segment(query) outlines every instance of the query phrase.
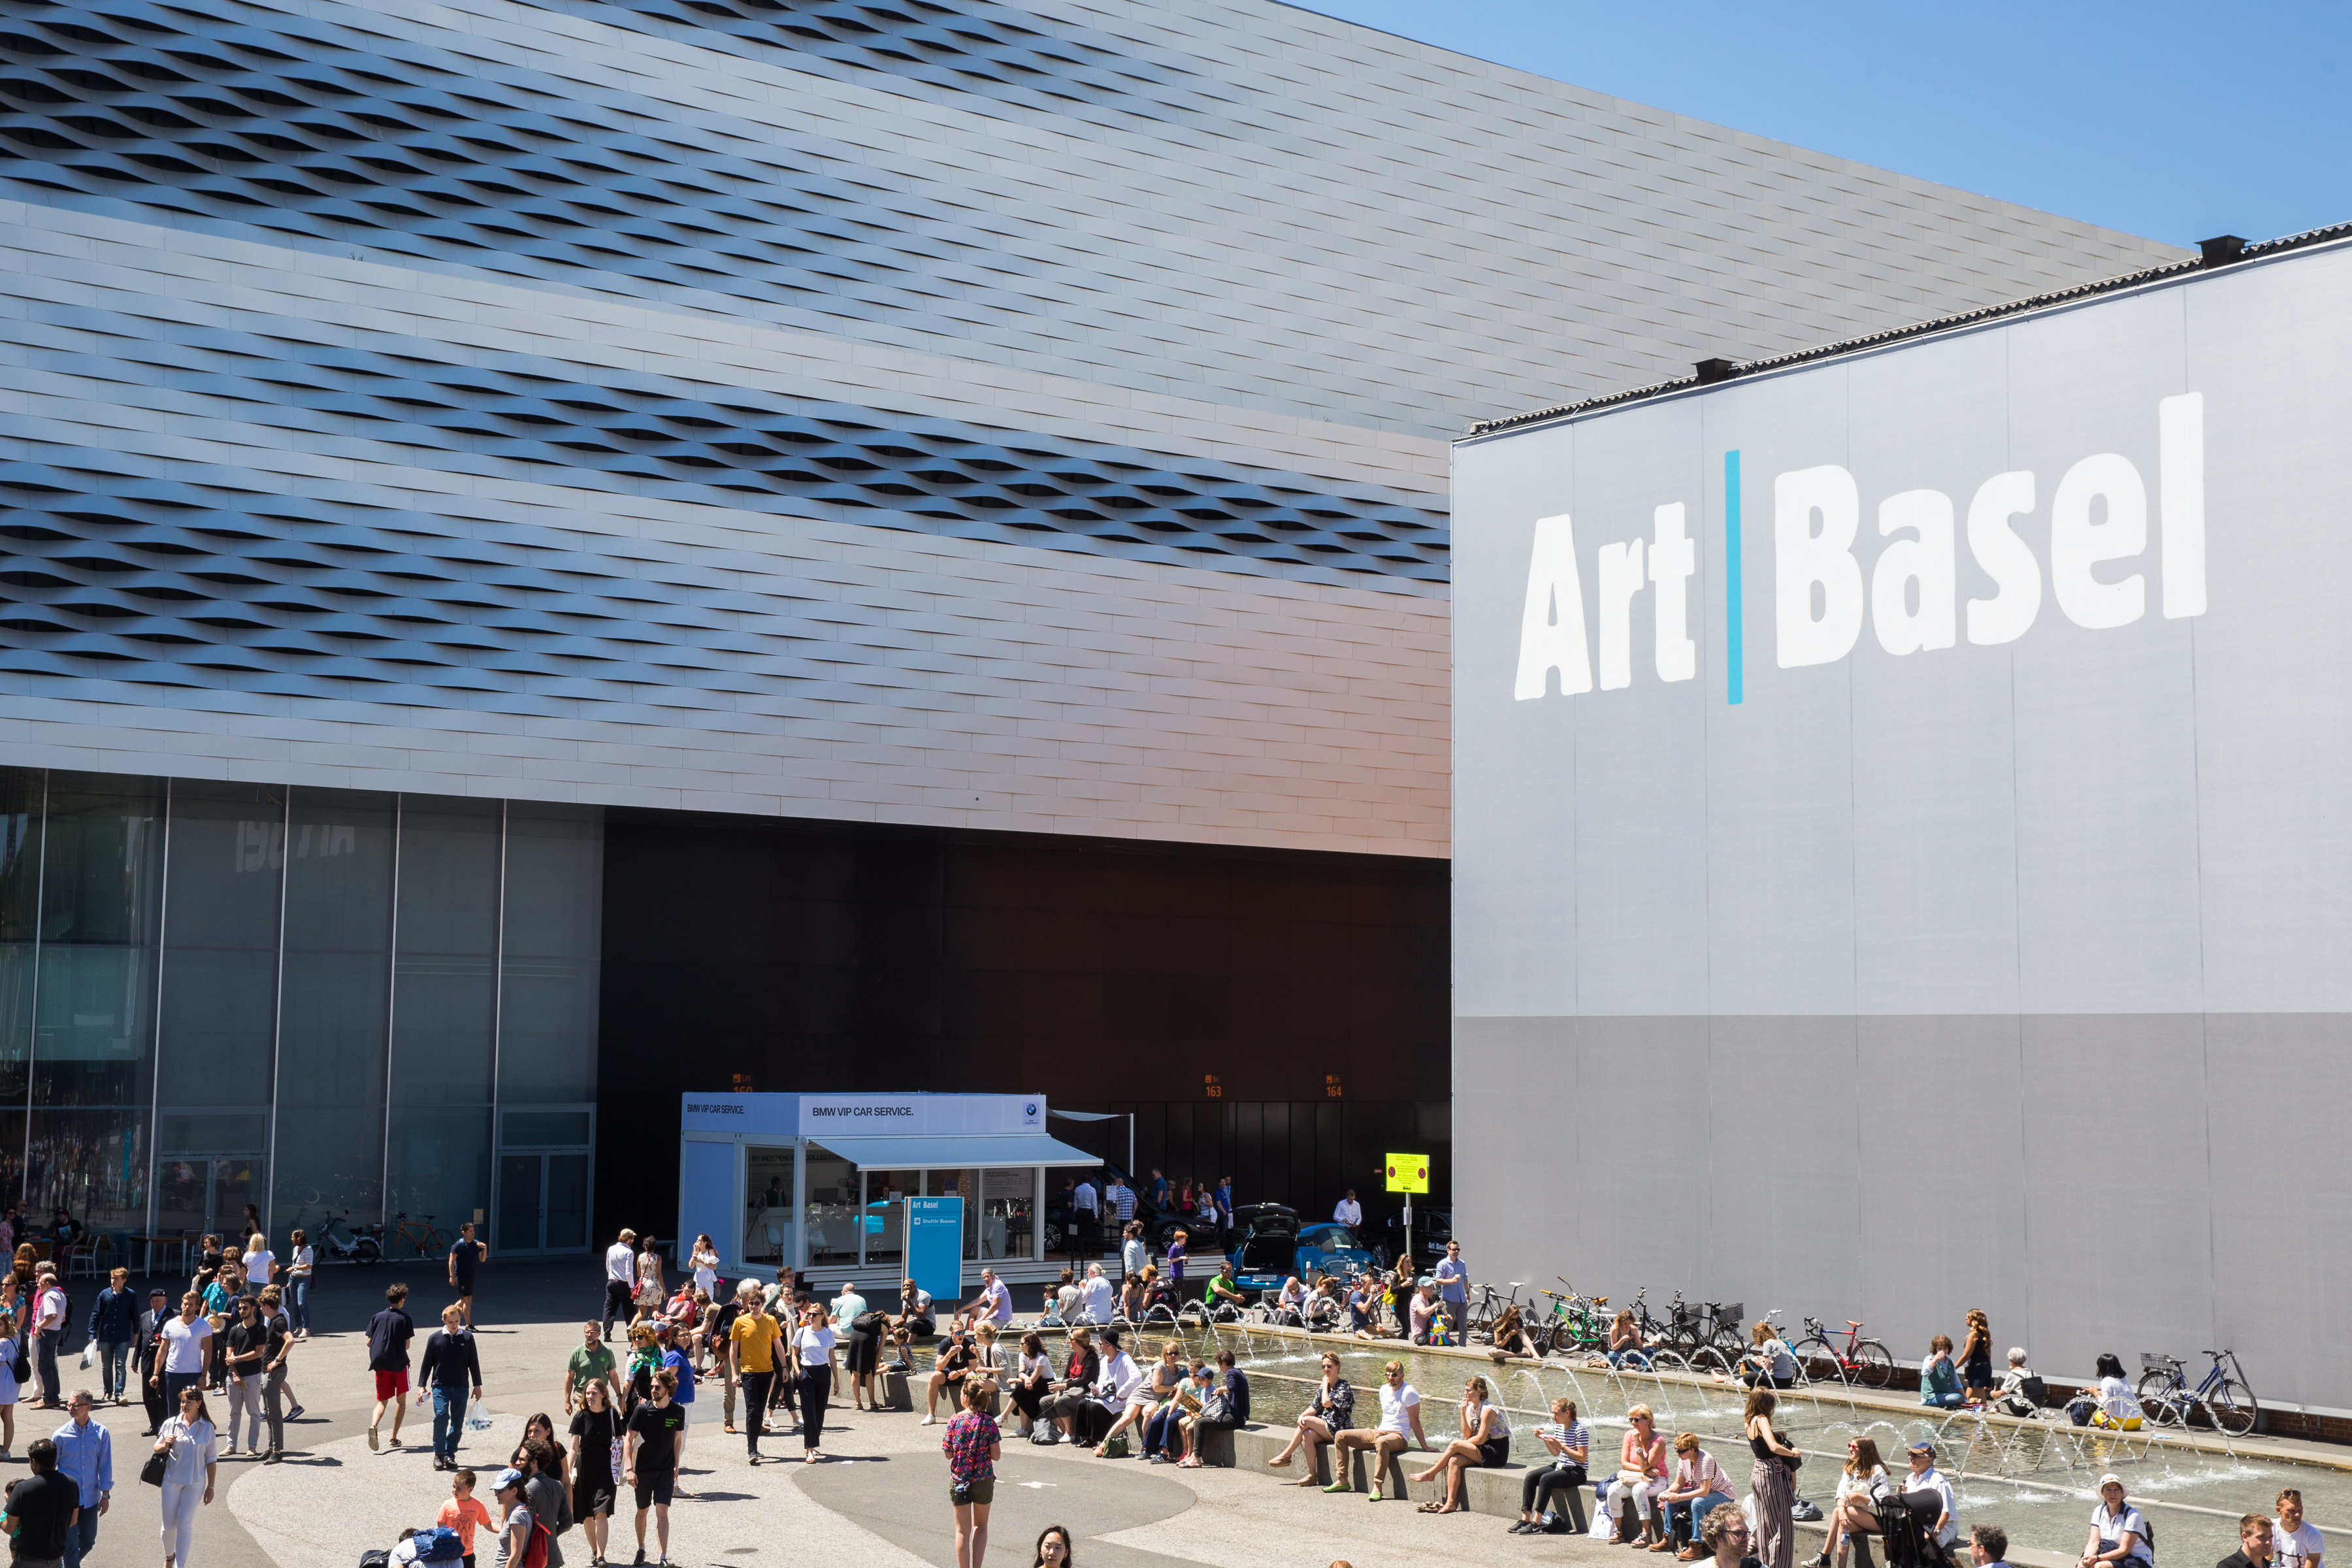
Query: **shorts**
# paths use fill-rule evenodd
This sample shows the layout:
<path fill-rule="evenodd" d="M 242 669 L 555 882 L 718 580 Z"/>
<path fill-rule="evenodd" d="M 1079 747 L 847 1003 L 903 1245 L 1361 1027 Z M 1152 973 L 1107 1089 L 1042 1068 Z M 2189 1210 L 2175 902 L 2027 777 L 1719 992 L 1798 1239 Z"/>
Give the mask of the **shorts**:
<path fill-rule="evenodd" d="M 472 1275 L 460 1274 L 457 1279 L 455 1286 L 456 1292 L 459 1298 L 469 1298 L 475 1294 L 475 1280 Z"/>
<path fill-rule="evenodd" d="M 383 1401 L 394 1399 L 407 1392 L 410 1386 L 408 1370 L 401 1368 L 389 1371 L 378 1371 L 374 1373 L 376 1400 Z"/>
<path fill-rule="evenodd" d="M 1507 1436 L 1490 1439 L 1478 1445 L 1481 1466 L 1488 1468 L 1499 1468 L 1507 1462 L 1509 1451 L 1509 1441 Z"/>
<path fill-rule="evenodd" d="M 986 1506 L 992 1504 L 994 1480 L 991 1479 L 972 1481 L 970 1485 L 970 1496 L 965 1501 L 971 1505 Z M 950 1481 L 950 1502 L 954 1501 L 953 1492 L 954 1483 Z"/>
<path fill-rule="evenodd" d="M 583 1475 L 578 1478 L 572 1497 L 572 1511 L 575 1519 L 586 1519 L 600 1513 L 608 1514 L 612 1511 L 615 1499 L 614 1487 L 609 1477 L 599 1481 Z"/>
<path fill-rule="evenodd" d="M 674 1469 L 654 1473 L 639 1472 L 640 1479 L 635 1488 L 635 1508 L 641 1511 L 652 1506 L 668 1507 L 672 1501 L 676 1478 Z"/>

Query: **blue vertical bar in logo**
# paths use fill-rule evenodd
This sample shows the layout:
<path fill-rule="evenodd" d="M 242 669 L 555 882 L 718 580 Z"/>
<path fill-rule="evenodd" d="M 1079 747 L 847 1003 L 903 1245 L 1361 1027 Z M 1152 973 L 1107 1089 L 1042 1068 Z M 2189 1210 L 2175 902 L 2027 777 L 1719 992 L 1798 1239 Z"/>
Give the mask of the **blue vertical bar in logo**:
<path fill-rule="evenodd" d="M 1740 705 L 1744 695 L 1744 668 L 1741 529 L 1740 452 L 1729 449 L 1725 455 L 1725 505 L 1727 694 L 1729 705 Z"/>

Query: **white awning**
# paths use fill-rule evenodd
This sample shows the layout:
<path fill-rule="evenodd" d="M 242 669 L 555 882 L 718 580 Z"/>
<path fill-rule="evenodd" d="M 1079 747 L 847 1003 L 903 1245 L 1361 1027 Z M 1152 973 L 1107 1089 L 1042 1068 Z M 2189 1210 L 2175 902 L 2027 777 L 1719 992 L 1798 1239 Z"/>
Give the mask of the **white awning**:
<path fill-rule="evenodd" d="M 1102 1160 L 1042 1133 L 961 1136 L 818 1136 L 811 1141 L 864 1169 L 990 1169 L 1047 1166 L 1095 1166 Z"/>

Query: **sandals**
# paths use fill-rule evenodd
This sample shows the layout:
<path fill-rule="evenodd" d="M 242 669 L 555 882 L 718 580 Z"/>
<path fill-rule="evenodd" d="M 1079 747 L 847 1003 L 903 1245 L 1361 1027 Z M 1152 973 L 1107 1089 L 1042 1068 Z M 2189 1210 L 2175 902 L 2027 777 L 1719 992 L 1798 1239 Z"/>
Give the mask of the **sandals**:
<path fill-rule="evenodd" d="M 1178 1468 L 1204 1468 L 1202 1460 L 1195 1457 L 1189 1457 L 1178 1461 Z"/>
<path fill-rule="evenodd" d="M 1432 1500 L 1420 1505 L 1416 1511 L 1426 1514 L 1449 1514 L 1461 1512 L 1465 1510 L 1455 1508 L 1441 1501 Z"/>

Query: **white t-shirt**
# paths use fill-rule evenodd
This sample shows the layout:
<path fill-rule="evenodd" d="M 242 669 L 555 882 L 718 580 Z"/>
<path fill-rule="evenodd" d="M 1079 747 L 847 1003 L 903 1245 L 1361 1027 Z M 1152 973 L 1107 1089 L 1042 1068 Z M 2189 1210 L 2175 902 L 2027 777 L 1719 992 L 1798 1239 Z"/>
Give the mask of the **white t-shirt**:
<path fill-rule="evenodd" d="M 1077 1312 L 1082 1294 L 1080 1286 L 1074 1281 L 1058 1287 L 1055 1293 L 1055 1310 L 1066 1323 L 1074 1321 Z"/>
<path fill-rule="evenodd" d="M 1940 1498 L 1940 1511 L 1947 1521 L 1938 1534 L 1939 1541 L 1948 1546 L 1957 1539 L 1956 1500 L 1951 1484 L 1932 1464 L 1927 1470 L 1915 1474 L 1906 1473 L 1897 1484 L 1905 1494 L 1934 1492 Z"/>
<path fill-rule="evenodd" d="M 2325 1548 L 2322 1535 L 2307 1519 L 2291 1532 L 2279 1521 L 2273 1521 L 2274 1562 L 2282 1568 L 2305 1568 L 2322 1560 Z"/>
<path fill-rule="evenodd" d="M 266 1248 L 249 1250 L 244 1255 L 248 1288 L 256 1293 L 272 1280 L 276 1259 L 273 1252 Z"/>
<path fill-rule="evenodd" d="M 802 1365 L 811 1367 L 825 1366 L 838 1338 L 831 1328 L 812 1329 L 804 1327 L 794 1331 L 791 1339 Z"/>
<path fill-rule="evenodd" d="M 1392 1390 L 1383 1378 L 1378 1389 L 1381 1406 L 1380 1430 L 1410 1436 L 1409 1413 L 1421 1403 L 1421 1395 L 1409 1383 Z"/>
<path fill-rule="evenodd" d="M 68 1306 L 67 1293 L 59 1287 L 53 1286 L 39 1292 L 37 1303 L 37 1328 L 45 1331 L 52 1328 L 62 1329 Z"/>
<path fill-rule="evenodd" d="M 1836 1497 L 1840 1500 L 1858 1493 L 1866 1498 L 1874 1497 L 1879 1487 L 1887 1480 L 1888 1472 L 1884 1465 L 1874 1467 L 1867 1475 L 1857 1477 L 1842 1469 L 1838 1476 Z"/>
<path fill-rule="evenodd" d="M 2120 1377 L 2108 1377 L 2101 1380 L 2099 1386 L 2099 1406 L 2105 1414 L 2118 1421 L 2140 1418 L 2143 1414 L 2142 1408 L 2129 1386 Z"/>
<path fill-rule="evenodd" d="M 608 1279 L 630 1285 L 635 1282 L 635 1250 L 628 1242 L 616 1242 L 605 1253 Z"/>
<path fill-rule="evenodd" d="M 205 1369 L 209 1340 L 214 1332 L 208 1321 L 201 1315 L 191 1324 L 175 1315 L 163 1325 L 165 1371 L 177 1373 L 200 1373 Z"/>
<path fill-rule="evenodd" d="M 992 1303 L 985 1315 L 988 1320 L 1003 1325 L 1011 1321 L 1013 1311 L 1009 1288 L 999 1279 L 987 1283 L 982 1293 Z"/>
<path fill-rule="evenodd" d="M 1096 1324 L 1108 1323 L 1111 1318 L 1114 1295 L 1114 1289 L 1108 1279 L 1098 1275 L 1088 1277 L 1081 1289 L 1087 1320 Z"/>
<path fill-rule="evenodd" d="M 2119 1543 L 2126 1532 L 2138 1537 L 2137 1547 L 2127 1561 L 2150 1561 L 2145 1521 L 2138 1510 L 2126 1503 L 2120 1516 L 2112 1513 L 2104 1500 L 2094 1509 L 2092 1523 L 2101 1539 L 2104 1549 Z"/>

